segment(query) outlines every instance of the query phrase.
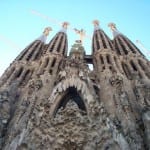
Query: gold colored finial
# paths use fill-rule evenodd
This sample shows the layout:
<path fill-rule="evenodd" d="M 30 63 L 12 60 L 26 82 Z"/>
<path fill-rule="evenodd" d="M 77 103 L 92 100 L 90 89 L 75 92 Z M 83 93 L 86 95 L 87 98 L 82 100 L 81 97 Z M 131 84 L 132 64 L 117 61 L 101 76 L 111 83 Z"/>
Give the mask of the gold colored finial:
<path fill-rule="evenodd" d="M 109 23 L 108 26 L 108 28 L 109 26 L 112 31 L 117 30 L 116 25 L 115 23 Z"/>
<path fill-rule="evenodd" d="M 93 22 L 92 22 L 94 25 L 94 27 L 98 27 L 99 25 L 99 21 L 97 20 L 93 20 Z"/>
<path fill-rule="evenodd" d="M 48 36 L 50 31 L 52 31 L 52 28 L 50 27 L 46 27 L 43 32 L 44 35 L 47 36 Z"/>
<path fill-rule="evenodd" d="M 68 22 L 63 22 L 62 25 L 63 28 L 66 29 L 67 29 L 67 28 L 69 24 Z"/>

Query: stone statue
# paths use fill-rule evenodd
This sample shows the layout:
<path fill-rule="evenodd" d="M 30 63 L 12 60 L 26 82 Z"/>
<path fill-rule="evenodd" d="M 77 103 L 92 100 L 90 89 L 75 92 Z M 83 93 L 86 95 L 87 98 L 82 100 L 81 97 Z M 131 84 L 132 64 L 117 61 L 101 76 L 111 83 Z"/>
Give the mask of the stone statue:
<path fill-rule="evenodd" d="M 75 30 L 76 34 L 78 34 L 80 38 L 79 38 L 81 43 L 83 43 L 83 40 L 85 36 L 85 30 L 81 29 L 82 30 L 79 30 L 75 28 L 74 27 L 74 32 Z"/>

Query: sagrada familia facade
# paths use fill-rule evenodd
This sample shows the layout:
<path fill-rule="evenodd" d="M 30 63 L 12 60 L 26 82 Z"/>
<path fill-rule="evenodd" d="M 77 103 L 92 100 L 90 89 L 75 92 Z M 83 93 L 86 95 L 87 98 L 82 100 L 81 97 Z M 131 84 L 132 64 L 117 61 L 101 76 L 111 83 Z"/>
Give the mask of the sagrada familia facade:
<path fill-rule="evenodd" d="M 112 41 L 99 26 L 99 21 L 93 21 L 94 27 L 92 42 L 92 50 L 91 55 L 86 55 L 82 40 L 85 35 L 84 31 L 75 29 L 75 32 L 80 35 L 80 40 L 76 40 L 70 51 L 69 55 L 67 55 L 68 51 L 67 29 L 68 23 L 64 22 L 61 29 L 51 40 L 47 45 L 45 43 L 46 38 L 51 30 L 50 26 L 46 28 L 41 36 L 24 49 L 6 70 L 0 79 L 0 149 L 5 150 L 146 150 L 150 149 L 150 61 L 147 60 L 136 46 L 124 35 L 118 31 L 114 23 L 107 25 L 111 28 L 114 38 Z M 93 64 L 93 70 L 90 69 L 88 64 Z"/>

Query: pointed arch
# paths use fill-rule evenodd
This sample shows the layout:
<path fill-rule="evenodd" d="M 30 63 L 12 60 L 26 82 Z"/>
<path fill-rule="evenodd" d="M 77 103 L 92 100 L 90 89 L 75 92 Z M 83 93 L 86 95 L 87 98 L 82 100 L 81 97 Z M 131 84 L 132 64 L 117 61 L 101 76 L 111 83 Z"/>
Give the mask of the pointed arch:
<path fill-rule="evenodd" d="M 65 92 L 61 94 L 61 98 L 60 96 L 58 102 L 57 100 L 57 105 L 55 107 L 53 114 L 53 116 L 55 116 L 60 108 L 65 108 L 68 102 L 70 101 L 74 101 L 77 105 L 80 110 L 81 108 L 81 110 L 86 112 L 86 107 L 83 99 L 82 98 L 81 94 L 77 90 L 75 87 L 69 87 Z"/>
<path fill-rule="evenodd" d="M 51 109 L 50 114 L 52 117 L 55 116 L 59 108 L 64 107 L 65 107 L 69 100 L 71 99 L 77 104 L 78 108 L 84 111 L 88 114 L 89 114 L 90 107 L 90 103 L 95 101 L 96 103 L 96 100 L 92 93 L 92 91 L 91 89 L 89 90 L 88 86 L 84 81 L 79 79 L 79 78 L 74 79 L 76 80 L 72 79 L 74 80 L 69 79 L 63 80 L 57 84 L 53 90 L 53 91 L 49 99 L 49 101 L 51 105 Z"/>

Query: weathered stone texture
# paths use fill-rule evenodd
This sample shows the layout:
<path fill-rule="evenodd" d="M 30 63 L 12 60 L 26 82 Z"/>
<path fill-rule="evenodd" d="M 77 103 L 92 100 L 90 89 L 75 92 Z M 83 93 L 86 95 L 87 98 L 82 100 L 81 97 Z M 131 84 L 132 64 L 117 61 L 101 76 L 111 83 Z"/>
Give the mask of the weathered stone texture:
<path fill-rule="evenodd" d="M 149 61 L 144 58 L 139 51 L 129 39 L 122 34 L 118 34 L 113 41 L 99 28 L 96 23 L 96 27 L 93 36 L 92 46 L 93 50 L 92 55 L 86 56 L 82 42 L 78 40 L 72 47 L 69 56 L 67 56 L 67 34 L 63 31 L 58 32 L 54 38 L 46 46 L 42 41 L 37 40 L 32 43 L 19 55 L 2 76 L 0 82 L 0 149 L 5 150 L 146 150 L 150 149 L 150 75 L 149 77 L 150 70 Z M 88 63 L 93 63 L 93 71 L 89 68 Z"/>

